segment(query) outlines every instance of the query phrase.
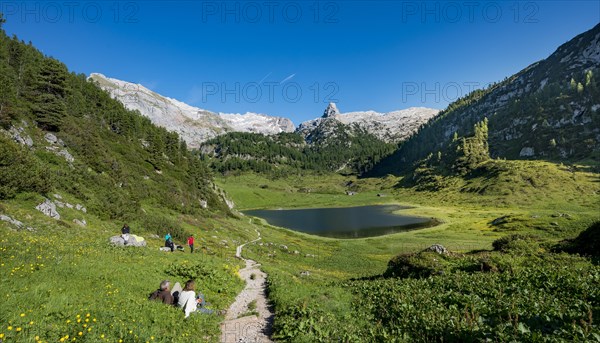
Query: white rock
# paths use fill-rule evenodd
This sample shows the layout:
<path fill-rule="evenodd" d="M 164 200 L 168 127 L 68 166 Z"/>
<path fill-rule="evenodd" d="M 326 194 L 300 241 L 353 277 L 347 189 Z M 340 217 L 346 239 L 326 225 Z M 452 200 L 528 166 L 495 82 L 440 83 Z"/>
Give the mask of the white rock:
<path fill-rule="evenodd" d="M 520 152 L 519 155 L 521 157 L 530 157 L 535 156 L 535 152 L 534 148 L 530 147 L 523 147 Z"/>
<path fill-rule="evenodd" d="M 24 224 L 21 222 L 8 216 L 4 215 L 0 215 L 0 221 L 4 221 L 16 226 L 19 228 L 22 228 Z"/>
<path fill-rule="evenodd" d="M 57 211 L 56 209 L 56 205 L 50 200 L 48 199 L 44 199 L 46 200 L 42 203 L 36 206 L 35 209 L 52 218 L 56 219 L 60 219 L 60 215 Z"/>

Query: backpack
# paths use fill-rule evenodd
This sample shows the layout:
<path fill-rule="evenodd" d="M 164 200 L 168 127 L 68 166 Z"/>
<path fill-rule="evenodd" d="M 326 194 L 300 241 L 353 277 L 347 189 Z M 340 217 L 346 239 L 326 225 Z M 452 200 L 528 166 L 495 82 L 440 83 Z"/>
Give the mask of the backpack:
<path fill-rule="evenodd" d="M 161 291 L 160 289 L 158 290 L 157 290 L 150 294 L 148 298 L 149 300 L 153 300 L 157 299 Z"/>

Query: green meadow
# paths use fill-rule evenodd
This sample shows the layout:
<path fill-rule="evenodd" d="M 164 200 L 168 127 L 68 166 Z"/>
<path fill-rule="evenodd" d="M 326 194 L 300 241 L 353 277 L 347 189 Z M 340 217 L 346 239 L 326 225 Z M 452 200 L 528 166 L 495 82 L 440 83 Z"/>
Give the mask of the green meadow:
<path fill-rule="evenodd" d="M 262 220 L 237 214 L 228 217 L 207 212 L 202 216 L 183 215 L 145 205 L 143 209 L 180 226 L 181 231 L 196 235 L 198 254 L 160 252 L 163 234 L 135 220 L 129 223 L 133 232 L 147 238 L 147 248 L 121 248 L 109 246 L 108 237 L 118 234 L 122 223 L 88 216 L 85 229 L 71 222 L 82 215 L 73 209 L 59 209 L 63 218 L 57 222 L 32 209 L 44 198 L 29 192 L 2 203 L 1 210 L 27 222 L 34 230 L 20 230 L 4 222 L 0 226 L 0 281 L 4 289 L 0 306 L 0 334 L 3 341 L 89 342 L 218 341 L 221 316 L 197 315 L 185 320 L 181 311 L 146 299 L 164 278 L 178 283 L 193 277 L 215 309 L 226 309 L 244 285 L 237 274 L 242 262 L 234 258 L 236 246 L 255 238 L 258 229 L 263 239 L 245 247 L 244 256 L 259 261 L 268 275 L 269 297 L 276 311 L 273 340 L 294 342 L 367 341 L 523 341 L 598 340 L 597 320 L 599 313 L 598 283 L 600 271 L 596 260 L 555 251 L 562 239 L 573 238 L 600 219 L 598 211 L 600 186 L 598 174 L 584 166 L 564 166 L 545 162 L 493 161 L 505 167 L 496 177 L 444 178 L 445 188 L 434 192 L 405 187 L 402 178 L 390 176 L 376 180 L 329 174 L 314 174 L 272 178 L 250 173 L 215 179 L 240 210 L 255 208 L 293 208 L 398 203 L 412 207 L 402 212 L 436 218 L 441 224 L 428 228 L 366 239 L 335 239 L 312 236 L 272 226 Z M 419 253 L 432 244 L 443 244 L 452 254 Z M 499 251 L 492 243 L 515 233 L 526 237 L 508 241 Z M 399 255 L 396 271 L 388 269 L 389 260 Z M 357 195 L 346 195 L 346 190 L 353 190 Z"/>

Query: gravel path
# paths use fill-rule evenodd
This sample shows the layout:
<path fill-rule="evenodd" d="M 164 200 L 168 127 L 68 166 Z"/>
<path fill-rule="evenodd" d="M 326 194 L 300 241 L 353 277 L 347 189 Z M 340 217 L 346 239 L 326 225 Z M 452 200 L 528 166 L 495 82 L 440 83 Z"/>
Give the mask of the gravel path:
<path fill-rule="evenodd" d="M 265 288 L 266 274 L 260 270 L 260 264 L 252 260 L 245 259 L 241 256 L 243 247 L 249 243 L 255 242 L 261 239 L 260 232 L 256 231 L 259 237 L 255 240 L 238 246 L 236 250 L 236 257 L 245 261 L 246 267 L 240 270 L 239 274 L 242 279 L 246 281 L 246 287 L 242 290 L 228 310 L 225 320 L 221 325 L 222 334 L 221 339 L 221 343 L 261 343 L 272 342 L 269 338 L 271 330 L 274 314 L 269 306 L 265 292 Z M 248 306 L 253 300 L 257 304 L 253 314 L 249 314 Z"/>

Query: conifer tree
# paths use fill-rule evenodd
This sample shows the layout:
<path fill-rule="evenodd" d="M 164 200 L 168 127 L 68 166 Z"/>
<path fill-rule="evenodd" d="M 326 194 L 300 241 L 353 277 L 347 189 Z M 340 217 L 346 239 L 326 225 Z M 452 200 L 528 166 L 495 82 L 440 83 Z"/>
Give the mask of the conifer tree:
<path fill-rule="evenodd" d="M 65 67 L 59 61 L 49 58 L 45 58 L 42 63 L 35 86 L 35 91 L 32 103 L 32 111 L 35 117 L 37 124 L 43 129 L 51 131 L 59 131 L 63 119 L 66 115 L 66 99 L 67 91 L 66 82 L 67 72 Z"/>

